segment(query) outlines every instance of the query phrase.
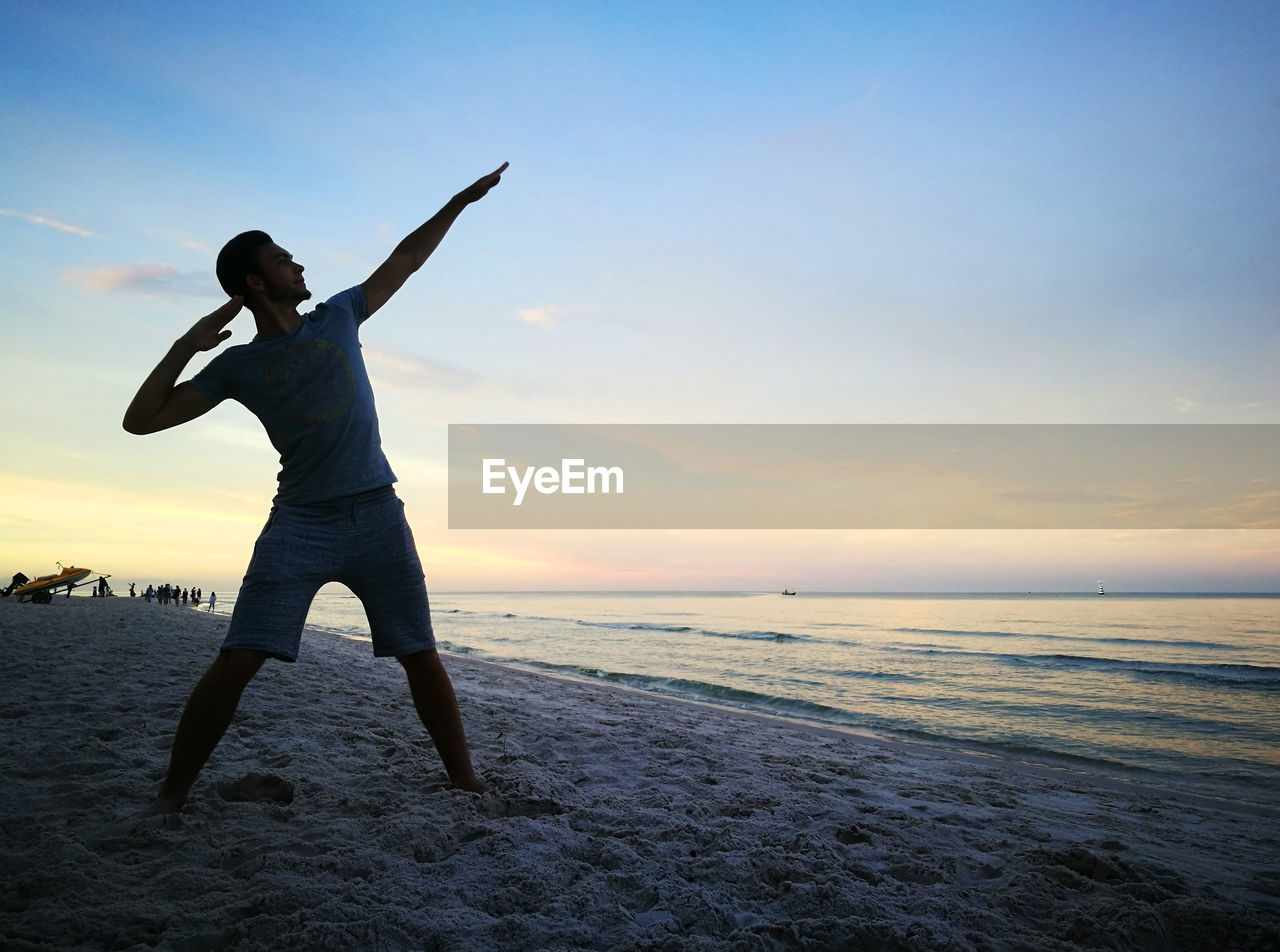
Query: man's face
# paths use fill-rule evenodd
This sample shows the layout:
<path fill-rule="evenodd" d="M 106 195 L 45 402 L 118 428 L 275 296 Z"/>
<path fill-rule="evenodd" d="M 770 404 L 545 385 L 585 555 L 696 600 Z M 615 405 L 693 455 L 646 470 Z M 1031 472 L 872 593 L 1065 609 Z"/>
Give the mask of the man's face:
<path fill-rule="evenodd" d="M 295 302 L 299 303 L 312 297 L 303 277 L 303 266 L 295 262 L 290 254 L 277 244 L 270 244 L 258 249 L 258 264 L 261 276 L 261 294 L 267 301 Z M 248 282 L 257 282 L 257 276 L 251 275 Z M 257 289 L 256 283 L 251 283 L 250 287 Z"/>

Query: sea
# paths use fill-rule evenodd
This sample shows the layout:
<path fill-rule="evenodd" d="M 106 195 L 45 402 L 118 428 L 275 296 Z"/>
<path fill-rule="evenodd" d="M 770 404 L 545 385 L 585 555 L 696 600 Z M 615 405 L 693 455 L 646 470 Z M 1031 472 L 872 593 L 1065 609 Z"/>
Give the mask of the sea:
<path fill-rule="evenodd" d="M 1154 594 L 889 594 L 666 591 L 662 592 L 534 592 L 432 593 L 433 621 L 440 651 L 591 682 L 607 683 L 845 730 L 1039 764 L 1080 769 L 1202 795 L 1280 806 L 1280 595 Z M 361 603 L 344 588 L 329 585 L 314 599 L 308 626 L 363 641 L 370 636 Z M 218 611 L 230 611 L 235 599 L 219 600 Z M 304 650 L 324 650 L 315 638 Z"/>

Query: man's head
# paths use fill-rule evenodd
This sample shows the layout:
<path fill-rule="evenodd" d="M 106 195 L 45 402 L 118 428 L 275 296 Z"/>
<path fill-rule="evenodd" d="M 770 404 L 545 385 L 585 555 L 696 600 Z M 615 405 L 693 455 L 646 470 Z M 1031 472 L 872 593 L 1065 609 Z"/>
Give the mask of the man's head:
<path fill-rule="evenodd" d="M 302 277 L 303 267 L 295 262 L 290 254 L 275 243 L 266 232 L 254 230 L 239 234 L 224 246 L 217 258 L 216 273 L 223 290 L 230 296 L 240 295 L 250 307 L 257 301 L 278 301 L 298 303 L 309 299 L 311 295 Z"/>

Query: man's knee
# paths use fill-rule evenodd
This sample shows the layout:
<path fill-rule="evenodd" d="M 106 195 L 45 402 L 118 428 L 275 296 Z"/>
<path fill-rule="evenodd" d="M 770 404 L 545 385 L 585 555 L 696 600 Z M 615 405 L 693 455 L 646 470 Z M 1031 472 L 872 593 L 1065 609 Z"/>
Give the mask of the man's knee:
<path fill-rule="evenodd" d="M 230 681 L 245 685 L 255 676 L 269 656 L 266 652 L 243 649 L 231 649 L 220 653 L 213 665 L 220 676 Z"/>
<path fill-rule="evenodd" d="M 442 666 L 437 649 L 428 650 L 406 655 L 397 656 L 397 660 L 408 672 L 433 670 Z"/>

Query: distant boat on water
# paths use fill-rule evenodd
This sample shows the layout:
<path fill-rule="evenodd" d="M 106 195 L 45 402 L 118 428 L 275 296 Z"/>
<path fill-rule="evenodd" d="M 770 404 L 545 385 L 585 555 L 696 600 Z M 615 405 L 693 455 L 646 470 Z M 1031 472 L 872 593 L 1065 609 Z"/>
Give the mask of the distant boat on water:
<path fill-rule="evenodd" d="M 1106 594 L 1103 581 L 1099 579 L 1098 584 L 1098 595 L 1105 596 Z"/>
<path fill-rule="evenodd" d="M 792 596 L 796 595 L 796 591 L 785 588 L 781 593 L 781 594 L 785 596 Z"/>

